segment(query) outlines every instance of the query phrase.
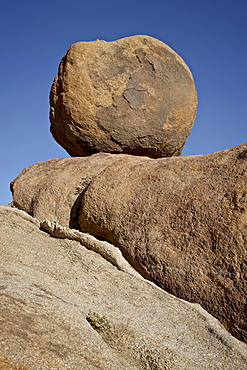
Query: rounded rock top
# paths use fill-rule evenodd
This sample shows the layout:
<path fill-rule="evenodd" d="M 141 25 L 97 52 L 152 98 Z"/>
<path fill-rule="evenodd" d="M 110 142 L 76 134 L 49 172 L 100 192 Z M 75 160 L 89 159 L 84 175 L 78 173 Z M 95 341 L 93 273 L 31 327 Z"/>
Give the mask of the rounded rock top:
<path fill-rule="evenodd" d="M 87 156 L 97 152 L 122 153 L 135 155 L 148 156 L 152 158 L 166 157 L 181 154 L 186 140 L 191 131 L 196 116 L 197 102 L 197 94 L 192 74 L 182 58 L 168 46 L 161 41 L 149 36 L 137 35 L 109 42 L 99 40 L 88 42 L 79 42 L 72 45 L 61 61 L 58 73 L 54 80 L 50 94 L 50 110 L 51 132 L 55 140 L 72 156 Z"/>

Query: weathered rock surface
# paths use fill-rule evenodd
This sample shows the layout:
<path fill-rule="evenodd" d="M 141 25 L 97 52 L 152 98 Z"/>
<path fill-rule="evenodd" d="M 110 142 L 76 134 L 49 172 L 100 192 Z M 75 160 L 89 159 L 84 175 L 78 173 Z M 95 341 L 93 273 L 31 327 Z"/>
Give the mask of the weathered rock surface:
<path fill-rule="evenodd" d="M 13 209 L 1 206 L 0 211 L 0 246 L 1 250 L 0 291 L 1 296 L 0 305 L 1 315 L 0 336 L 1 340 L 0 357 L 0 368 L 5 369 L 41 370 L 60 369 L 105 369 L 115 370 L 138 369 L 176 370 L 183 369 L 219 369 L 234 370 L 246 369 L 247 365 L 246 345 L 240 342 L 225 331 L 218 321 L 201 309 L 199 305 L 191 305 L 172 296 L 144 281 L 126 274 L 118 270 L 98 254 L 88 250 L 75 241 L 55 239 L 38 229 L 36 221 L 30 222 Z M 97 332 L 88 322 L 90 310 L 105 316 L 103 332 Z"/>
<path fill-rule="evenodd" d="M 147 277 L 172 294 L 191 302 L 198 302 L 209 312 L 219 319 L 231 333 L 243 341 L 247 341 L 247 302 L 246 298 L 247 286 L 247 143 L 234 148 L 203 156 L 178 157 L 154 159 L 127 156 L 123 159 L 109 166 L 94 179 L 83 195 L 80 217 L 80 230 L 88 232 L 93 235 L 102 237 L 119 247 L 126 258 L 142 275 Z"/>
<path fill-rule="evenodd" d="M 16 207 L 25 211 L 41 221 L 48 220 L 58 221 L 63 226 L 77 228 L 77 213 L 80 208 L 81 194 L 92 180 L 96 176 L 108 165 L 122 158 L 122 155 L 112 155 L 105 153 L 99 153 L 90 157 L 78 158 L 53 159 L 43 162 L 37 163 L 25 169 L 11 184 L 11 190 L 13 194 L 13 202 Z"/>
<path fill-rule="evenodd" d="M 238 147 L 205 156 L 182 157 L 153 160 L 149 158 L 124 155 L 96 154 L 91 157 L 55 160 L 39 163 L 26 169 L 12 184 L 14 195 L 14 204 L 42 221 L 46 219 L 58 221 L 62 226 L 78 228 L 93 235 L 102 237 L 119 247 L 126 258 L 142 275 L 152 280 L 171 293 L 192 302 L 198 302 L 224 324 L 230 332 L 240 339 L 246 341 L 246 283 L 247 279 L 246 232 L 246 144 Z M 80 226 L 76 223 L 80 211 Z"/>
<path fill-rule="evenodd" d="M 56 141 L 72 156 L 84 156 L 99 152 L 124 153 L 146 156 L 155 158 L 180 154 L 193 125 L 196 113 L 197 101 L 197 95 L 192 75 L 186 64 L 174 51 L 161 41 L 148 36 L 139 35 L 125 38 L 111 42 L 99 40 L 91 42 L 79 42 L 72 45 L 62 60 L 51 90 L 50 99 L 51 111 L 50 109 L 51 131 Z"/>

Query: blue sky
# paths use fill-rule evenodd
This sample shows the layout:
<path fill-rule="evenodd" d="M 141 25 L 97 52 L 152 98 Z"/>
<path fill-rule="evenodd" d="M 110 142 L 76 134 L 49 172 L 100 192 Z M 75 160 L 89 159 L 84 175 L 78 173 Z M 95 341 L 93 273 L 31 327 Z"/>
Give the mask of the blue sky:
<path fill-rule="evenodd" d="M 1 49 L 0 74 L 1 134 L 0 157 L 0 204 L 7 204 L 12 199 L 8 184 L 25 168 L 37 162 L 55 158 L 61 158 L 70 156 L 54 140 L 49 131 L 49 91 L 60 61 L 71 44 L 80 41 L 88 41 L 97 39 L 112 40 L 136 34 L 145 34 L 158 38 L 174 49 L 185 61 L 192 71 L 198 91 L 199 101 L 197 118 L 193 130 L 186 143 L 183 155 L 205 154 L 239 145 L 247 141 L 247 0 L 239 0 L 89 0 L 0 0 L 0 45 Z"/>

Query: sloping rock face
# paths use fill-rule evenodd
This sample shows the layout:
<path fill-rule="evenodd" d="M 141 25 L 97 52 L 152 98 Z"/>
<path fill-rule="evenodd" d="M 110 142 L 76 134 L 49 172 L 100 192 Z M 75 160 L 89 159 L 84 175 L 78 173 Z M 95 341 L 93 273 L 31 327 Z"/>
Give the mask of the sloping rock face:
<path fill-rule="evenodd" d="M 99 40 L 91 42 L 79 42 L 72 45 L 60 63 L 59 71 L 54 81 L 50 95 L 50 110 L 51 132 L 56 141 L 72 156 L 86 156 L 98 152 L 125 153 L 156 158 L 181 154 L 186 138 L 190 133 L 196 116 L 197 94 L 192 75 L 186 64 L 174 51 L 161 41 L 148 36 L 139 35 L 125 38 L 111 42 Z"/>
<path fill-rule="evenodd" d="M 122 158 L 122 155 L 112 155 L 105 153 L 99 153 L 89 157 L 79 158 L 53 159 L 43 162 L 37 163 L 25 169 L 11 184 L 11 190 L 13 194 L 13 200 L 14 206 L 25 211 L 42 222 L 47 219 L 57 221 L 63 226 L 68 227 L 78 228 L 77 222 L 78 214 L 80 207 L 82 193 L 92 180 L 107 166 Z"/>
<path fill-rule="evenodd" d="M 61 369 L 66 370 L 91 369 L 113 370 L 140 369 L 174 370 L 185 369 L 216 369 L 237 370 L 247 368 L 246 346 L 234 338 L 223 329 L 218 322 L 198 306 L 182 301 L 143 281 L 128 275 L 118 270 L 99 255 L 85 248 L 75 241 L 56 239 L 39 230 L 35 223 L 26 220 L 14 209 L 0 206 L 0 247 L 1 251 L 0 272 L 0 306 L 1 314 L 0 337 L 1 341 L 0 356 L 0 368 L 6 369 L 40 370 Z"/>
<path fill-rule="evenodd" d="M 198 302 L 209 312 L 219 319 L 231 333 L 243 341 L 247 341 L 246 303 L 247 279 L 247 143 L 234 148 L 204 156 L 175 157 L 154 160 L 150 159 L 127 157 L 106 168 L 89 186 L 83 196 L 82 205 L 79 222 L 81 230 L 104 238 L 120 248 L 125 257 L 140 273 L 153 281 L 167 291 L 190 302 Z"/>
<path fill-rule="evenodd" d="M 37 164 L 26 169 L 11 185 L 14 192 L 14 205 L 26 211 L 41 221 L 46 219 L 55 220 L 67 227 L 71 226 L 101 237 L 119 247 L 126 258 L 143 276 L 150 279 L 172 294 L 192 302 L 198 302 L 221 321 L 229 331 L 241 340 L 246 341 L 246 283 L 247 279 L 246 232 L 246 187 L 247 146 L 244 144 L 234 148 L 205 156 L 176 157 L 154 160 L 149 158 L 124 155 L 96 154 L 89 158 L 73 158 L 61 160 L 53 160 Z"/>

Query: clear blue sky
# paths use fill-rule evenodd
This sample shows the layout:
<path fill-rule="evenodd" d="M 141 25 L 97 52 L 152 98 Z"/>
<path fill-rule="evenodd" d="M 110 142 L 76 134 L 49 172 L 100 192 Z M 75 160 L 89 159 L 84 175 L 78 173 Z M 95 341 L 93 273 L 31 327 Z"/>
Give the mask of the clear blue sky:
<path fill-rule="evenodd" d="M 49 105 L 48 98 L 51 85 L 61 59 L 72 43 L 97 39 L 112 40 L 136 34 L 145 34 L 158 38 L 174 49 L 186 62 L 194 75 L 199 97 L 198 113 L 194 128 L 186 144 L 183 155 L 204 154 L 232 147 L 247 142 L 247 0 L 0 0 L 0 102 L 1 106 L 0 183 L 0 204 L 6 204 L 12 200 L 8 184 L 26 167 L 37 162 L 55 158 L 69 157 L 67 153 L 54 141 L 49 131 Z"/>

